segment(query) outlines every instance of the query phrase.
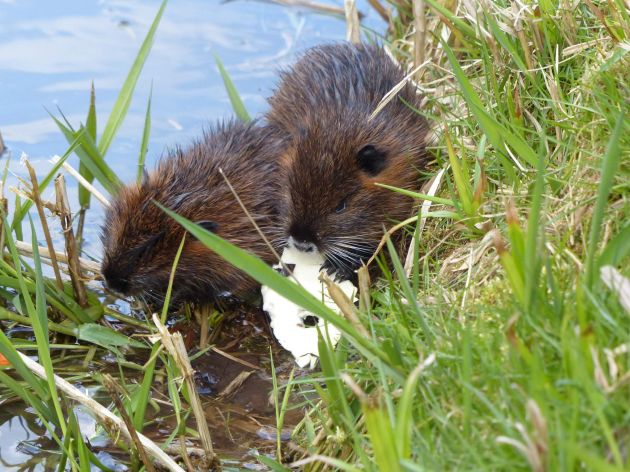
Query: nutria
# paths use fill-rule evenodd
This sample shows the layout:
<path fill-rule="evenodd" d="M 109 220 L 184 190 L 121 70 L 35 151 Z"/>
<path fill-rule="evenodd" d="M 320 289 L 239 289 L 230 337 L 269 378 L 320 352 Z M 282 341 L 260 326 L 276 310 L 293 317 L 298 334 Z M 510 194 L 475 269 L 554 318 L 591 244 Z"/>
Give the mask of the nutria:
<path fill-rule="evenodd" d="M 267 115 L 268 123 L 291 136 L 291 141 L 280 160 L 283 200 L 280 206 L 280 219 L 288 244 L 304 251 L 320 250 L 326 260 L 324 268 L 342 278 L 353 278 L 355 270 L 372 255 L 383 235 L 384 227 L 408 218 L 413 210 L 413 199 L 375 185 L 381 183 L 417 191 L 419 179 L 418 170 L 425 168 L 428 160 L 425 150 L 428 128 L 427 120 L 419 113 L 421 98 L 410 84 L 405 85 L 391 101 L 371 120 L 371 115 L 383 97 L 404 78 L 405 74 L 380 47 L 344 43 L 315 47 L 307 51 L 290 70 L 282 73 L 278 88 L 270 99 L 271 109 Z"/>
<path fill-rule="evenodd" d="M 272 253 L 239 205 L 219 171 L 221 169 L 264 233 L 272 240 L 275 226 L 279 141 L 268 128 L 234 122 L 215 126 L 185 150 L 178 148 L 161 160 L 153 172 L 146 173 L 141 184 L 131 184 L 122 189 L 108 210 L 102 232 L 104 251 L 102 274 L 108 287 L 124 295 L 143 295 L 147 301 L 161 303 L 166 291 L 173 260 L 186 231 L 153 203 L 154 200 L 268 262 L 274 261 Z M 214 301 L 227 292 L 241 299 L 258 287 L 255 281 L 233 267 L 188 233 L 175 275 L 172 301 L 175 305 L 185 301 L 201 303 Z"/>

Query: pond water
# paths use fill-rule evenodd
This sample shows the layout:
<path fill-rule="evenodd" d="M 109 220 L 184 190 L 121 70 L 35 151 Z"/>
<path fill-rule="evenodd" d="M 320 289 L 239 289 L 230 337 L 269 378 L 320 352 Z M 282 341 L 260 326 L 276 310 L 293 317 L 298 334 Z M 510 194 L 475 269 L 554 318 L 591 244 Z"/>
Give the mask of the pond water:
<path fill-rule="evenodd" d="M 291 63 L 298 53 L 315 44 L 344 39 L 346 23 L 338 16 L 321 14 L 307 8 L 289 7 L 268 2 L 234 1 L 176 0 L 167 5 L 152 51 L 146 63 L 126 119 L 107 155 L 108 163 L 123 181 L 134 180 L 147 100 L 153 85 L 152 125 L 147 162 L 148 167 L 170 146 L 186 143 L 191 137 L 199 135 L 204 125 L 232 116 L 232 108 L 215 64 L 214 53 L 221 58 L 252 117 L 266 110 L 266 98 L 272 93 L 278 69 Z M 28 155 L 38 174 L 43 175 L 51 166 L 48 159 L 67 150 L 67 143 L 46 110 L 60 117 L 59 108 L 74 127 L 84 122 L 88 107 L 90 84 L 94 81 L 99 131 L 104 127 L 108 114 L 159 5 L 158 1 L 103 0 L 83 1 L 0 0 L 0 132 L 12 157 L 11 171 L 19 175 L 26 175 L 18 160 L 23 152 Z M 99 255 L 98 229 L 101 219 L 99 208 L 94 208 L 88 215 L 86 231 L 87 251 Z M 358 5 L 365 14 L 362 23 L 375 31 L 385 31 L 381 19 L 365 2 Z"/>
<path fill-rule="evenodd" d="M 231 106 L 215 64 L 214 53 L 221 58 L 252 116 L 260 115 L 266 108 L 266 99 L 272 92 L 278 69 L 291 63 L 299 52 L 313 45 L 345 38 L 345 23 L 341 17 L 317 13 L 312 10 L 263 2 L 191 0 L 172 0 L 165 10 L 152 51 L 146 63 L 127 117 L 107 155 L 108 162 L 123 181 L 134 180 L 147 100 L 153 87 L 151 136 L 146 165 L 150 167 L 168 147 L 186 143 L 209 123 L 232 116 Z M 1 166 L 10 155 L 11 163 L 7 186 L 17 185 L 17 176 L 26 177 L 26 171 L 18 162 L 23 153 L 28 155 L 40 177 L 50 169 L 49 158 L 67 150 L 67 143 L 50 117 L 48 111 L 58 116 L 60 109 L 74 127 L 84 122 L 88 107 L 90 84 L 95 84 L 99 132 L 103 128 L 112 105 L 160 3 L 156 1 L 103 0 L 83 1 L 0 0 L 0 133 L 8 150 L 1 158 Z M 22 411 L 19 404 L 0 405 L 0 470 L 54 470 L 57 456 L 47 454 L 48 448 L 55 450 L 32 411 Z M 214 410 L 227 408 L 236 418 L 252 416 L 250 404 L 265 400 L 257 410 L 259 425 L 273 425 L 273 414 L 266 403 L 270 378 L 254 378 L 254 388 L 245 389 L 245 395 Z M 236 423 L 228 433 L 238 441 L 226 441 L 220 449 L 224 457 L 244 455 L 244 449 L 256 449 L 257 426 L 250 432 L 251 423 Z M 100 253 L 99 230 L 103 210 L 94 201 L 86 221 L 84 251 L 98 261 Z M 232 366 L 228 373 L 216 356 L 200 360 L 217 379 L 217 391 L 239 371 Z M 366 2 L 359 2 L 359 8 L 365 15 L 361 23 L 374 31 L 385 31 L 385 25 Z M 267 342 L 263 339 L 261 351 L 249 355 L 249 361 L 257 365 L 268 359 Z M 70 202 L 76 206 L 77 187 L 68 177 Z M 61 240 L 60 228 L 52 224 L 53 239 Z M 78 161 L 74 156 L 69 163 L 78 168 Z M 5 187 L 5 194 L 12 203 L 13 196 Z M 53 199 L 50 189 L 43 197 Z M 342 7 L 343 1 L 337 0 L 334 4 Z M 256 392 L 260 398 L 249 397 Z"/>

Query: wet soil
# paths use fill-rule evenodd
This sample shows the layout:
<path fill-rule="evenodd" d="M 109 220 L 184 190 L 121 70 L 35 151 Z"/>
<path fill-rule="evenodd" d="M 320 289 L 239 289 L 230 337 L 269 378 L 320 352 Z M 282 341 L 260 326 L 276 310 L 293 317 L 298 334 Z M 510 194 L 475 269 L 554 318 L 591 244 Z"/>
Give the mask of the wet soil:
<path fill-rule="evenodd" d="M 294 365 L 292 357 L 278 346 L 270 332 L 265 314 L 259 310 L 241 307 L 222 323 L 213 343 L 213 348 L 193 360 L 197 389 L 203 403 L 215 451 L 228 468 L 256 470 L 267 470 L 256 459 L 257 454 L 274 455 L 276 444 L 276 417 L 273 403 L 270 352 L 272 353 L 279 385 L 283 385 Z M 0 471 L 56 470 L 59 458 L 58 446 L 51 439 L 35 413 L 20 402 L 7 400 L 0 395 Z M 93 381 L 90 372 L 108 372 L 116 377 L 120 376 L 118 366 L 112 363 L 112 355 L 105 351 L 99 351 L 86 371 L 78 361 L 81 356 L 69 356 L 68 361 L 55 364 L 56 371 L 67 379 L 71 371 L 77 384 L 88 389 L 95 399 L 106 405 L 110 403 L 107 393 Z M 176 427 L 175 415 L 170 404 L 165 379 L 156 374 L 152 395 L 159 407 L 159 412 L 149 407 L 147 414 L 148 424 L 143 433 L 159 443 L 164 443 Z M 114 470 L 128 470 L 129 457 L 113 446 L 87 414 L 78 409 L 78 416 L 82 432 L 101 461 Z M 170 329 L 182 332 L 191 357 L 199 352 L 199 327 L 195 321 L 184 320 L 173 323 Z M 287 411 L 281 436 L 284 443 L 290 439 L 292 427 L 303 417 L 300 408 Z M 123 369 L 126 385 L 142 380 L 136 370 Z M 134 363 L 143 364 L 148 352 L 136 353 Z M 193 429 L 197 428 L 191 414 L 187 425 Z M 188 444 L 196 448 L 200 445 L 188 437 Z M 25 337 L 26 332 L 20 331 L 20 337 Z"/>

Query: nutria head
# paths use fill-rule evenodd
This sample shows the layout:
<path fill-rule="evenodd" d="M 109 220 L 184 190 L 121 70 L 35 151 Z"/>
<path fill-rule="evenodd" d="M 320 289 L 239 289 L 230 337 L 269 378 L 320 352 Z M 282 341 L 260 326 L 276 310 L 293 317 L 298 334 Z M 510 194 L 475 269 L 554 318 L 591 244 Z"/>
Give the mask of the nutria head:
<path fill-rule="evenodd" d="M 346 278 L 373 254 L 386 228 L 410 216 L 414 205 L 413 199 L 375 185 L 380 183 L 411 190 L 418 190 L 419 171 L 425 167 L 427 160 L 425 150 L 428 127 L 426 119 L 416 111 L 421 108 L 421 98 L 410 84 L 399 88 L 398 93 L 375 117 L 371 116 L 382 98 L 403 80 L 404 72 L 388 58 L 381 47 L 339 43 L 312 48 L 290 69 L 282 73 L 280 84 L 270 100 L 271 108 L 267 115 L 269 123 L 288 133 L 293 141 L 282 156 L 281 165 L 284 185 L 281 218 L 289 244 L 305 251 L 319 250 L 325 257 L 327 268 Z"/>
<path fill-rule="evenodd" d="M 182 239 L 186 237 L 175 275 L 172 300 L 176 303 L 184 301 L 201 302 L 213 301 L 225 292 L 243 296 L 256 289 L 257 284 L 189 234 L 153 202 L 157 202 L 242 248 L 250 251 L 268 261 L 272 261 L 272 254 L 240 207 L 220 173 L 221 168 L 250 212 L 255 215 L 263 231 L 273 229 L 275 210 L 271 193 L 274 188 L 277 154 L 263 130 L 254 126 L 231 123 L 217 128 L 205 134 L 204 138 L 186 150 L 178 149 L 162 159 L 154 171 L 146 174 L 141 184 L 131 184 L 122 189 L 108 210 L 102 232 L 103 251 L 102 274 L 108 287 L 124 295 L 141 295 L 151 301 L 159 303 L 165 294 L 174 259 Z"/>
<path fill-rule="evenodd" d="M 372 255 L 384 233 L 384 228 L 411 216 L 413 199 L 375 185 L 379 183 L 417 191 L 419 178 L 416 156 L 422 151 L 422 143 L 414 144 L 404 139 L 398 139 L 398 134 L 383 120 L 368 124 L 366 120 L 356 124 L 353 120 L 337 120 L 332 133 L 327 125 L 314 124 L 286 150 L 282 163 L 282 173 L 287 184 L 283 192 L 281 215 L 289 245 L 308 252 L 317 250 L 325 256 L 327 268 L 338 273 L 342 278 L 347 277 Z"/>

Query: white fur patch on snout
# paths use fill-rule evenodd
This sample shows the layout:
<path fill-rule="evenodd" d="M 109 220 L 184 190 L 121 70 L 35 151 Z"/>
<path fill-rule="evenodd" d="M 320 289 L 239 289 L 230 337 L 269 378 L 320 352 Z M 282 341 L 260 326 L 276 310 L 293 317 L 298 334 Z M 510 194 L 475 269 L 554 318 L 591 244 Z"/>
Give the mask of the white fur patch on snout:
<path fill-rule="evenodd" d="M 329 338 L 334 348 L 342 334 L 336 327 L 281 296 L 266 286 L 262 286 L 261 291 L 263 299 L 263 310 L 269 314 L 271 327 L 276 338 L 281 345 L 293 355 L 298 366 L 314 368 L 319 357 L 318 346 L 318 326 L 323 336 Z M 321 267 L 324 262 L 323 256 L 317 251 L 305 253 L 292 247 L 284 250 L 281 260 L 284 265 L 292 268 L 292 280 L 298 283 L 333 310 L 342 316 L 338 308 L 329 295 L 326 287 L 319 279 Z M 345 281 L 338 284 L 348 298 L 354 302 L 356 298 L 356 289 L 350 281 Z M 317 324 L 309 326 L 304 320 L 309 317 L 317 320 Z M 282 264 L 277 264 L 272 267 L 282 274 L 284 270 Z"/>

